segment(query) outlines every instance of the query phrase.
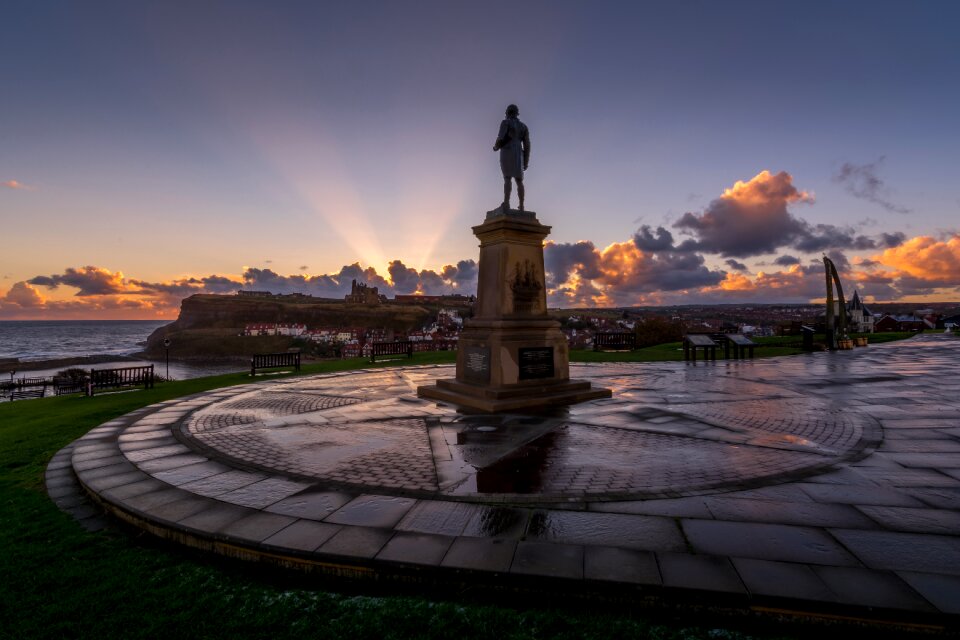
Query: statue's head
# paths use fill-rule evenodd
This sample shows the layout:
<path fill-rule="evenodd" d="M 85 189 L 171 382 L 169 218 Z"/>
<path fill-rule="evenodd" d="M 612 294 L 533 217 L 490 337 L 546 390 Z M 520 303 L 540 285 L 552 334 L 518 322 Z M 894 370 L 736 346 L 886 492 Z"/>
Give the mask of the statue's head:
<path fill-rule="evenodd" d="M 519 114 L 519 108 L 514 104 L 510 104 L 506 109 L 506 117 L 517 117 Z"/>

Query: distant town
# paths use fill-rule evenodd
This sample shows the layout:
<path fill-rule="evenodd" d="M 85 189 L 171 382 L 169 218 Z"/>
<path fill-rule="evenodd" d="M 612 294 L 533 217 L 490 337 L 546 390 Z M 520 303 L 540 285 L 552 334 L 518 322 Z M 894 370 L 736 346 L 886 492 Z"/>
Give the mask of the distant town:
<path fill-rule="evenodd" d="M 559 321 L 571 349 L 592 349 L 597 333 L 634 332 L 640 334 L 650 327 L 658 335 L 678 338 L 687 333 L 740 333 L 753 337 L 799 335 L 803 326 L 817 327 L 823 325 L 825 313 L 824 304 L 732 304 L 550 310 L 550 316 Z M 342 300 L 326 299 L 322 300 L 366 307 L 385 305 L 430 305 L 439 307 L 435 315 L 417 329 L 406 331 L 383 328 L 340 326 L 311 326 L 306 323 L 248 322 L 242 330 L 242 336 L 287 336 L 312 345 L 318 353 L 346 358 L 369 356 L 373 343 L 398 340 L 409 341 L 415 351 L 434 351 L 455 350 L 466 319 L 472 316 L 474 296 L 454 295 L 399 295 L 392 299 L 380 294 L 377 288 L 353 281 L 350 293 Z M 920 306 L 907 303 L 864 303 L 855 291 L 846 305 L 848 329 L 851 333 L 865 333 L 899 331 L 918 332 L 930 329 L 952 329 L 960 324 L 960 306 L 956 303 L 932 303 Z M 266 291 L 239 290 L 237 296 L 271 298 L 286 301 L 321 301 L 303 293 L 276 294 Z"/>

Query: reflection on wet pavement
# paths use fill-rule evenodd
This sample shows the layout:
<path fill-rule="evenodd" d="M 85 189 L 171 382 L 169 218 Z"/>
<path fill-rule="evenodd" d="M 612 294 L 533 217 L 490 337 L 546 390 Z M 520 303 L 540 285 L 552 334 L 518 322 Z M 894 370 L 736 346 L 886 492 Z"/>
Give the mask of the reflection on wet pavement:
<path fill-rule="evenodd" d="M 186 417 L 180 429 L 185 441 L 204 451 L 261 471 L 282 473 L 304 481 L 323 481 L 335 487 L 394 495 L 434 495 L 456 500 L 487 500 L 500 496 L 522 501 L 579 499 L 600 500 L 692 495 L 732 488 L 748 488 L 815 473 L 873 450 L 882 438 L 876 418 L 837 398 L 834 387 L 812 394 L 808 359 L 793 375 L 786 359 L 769 372 L 766 360 L 696 367 L 660 364 L 573 365 L 574 374 L 614 389 L 614 397 L 537 415 L 477 415 L 458 412 L 455 407 L 423 401 L 414 395 L 417 386 L 451 374 L 448 366 L 364 371 L 276 382 L 220 398 Z M 862 377 L 876 385 L 902 384 L 901 375 L 874 370 Z M 843 376 L 863 374 L 845 362 Z"/>

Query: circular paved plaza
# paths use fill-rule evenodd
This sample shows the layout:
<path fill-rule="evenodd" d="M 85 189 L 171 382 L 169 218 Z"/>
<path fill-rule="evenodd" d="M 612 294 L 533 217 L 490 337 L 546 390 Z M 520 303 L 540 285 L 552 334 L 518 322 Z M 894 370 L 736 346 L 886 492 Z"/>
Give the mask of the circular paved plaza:
<path fill-rule="evenodd" d="M 680 391 L 716 373 L 707 369 L 652 368 L 639 364 L 573 366 L 573 375 L 613 389 L 616 400 L 596 401 L 560 410 L 554 415 L 465 415 L 452 406 L 420 401 L 415 396 L 416 387 L 453 374 L 452 367 L 371 371 L 241 388 L 190 413 L 173 432 L 192 451 L 268 474 L 350 490 L 464 501 L 537 502 L 613 500 L 687 495 L 766 484 L 820 472 L 843 461 L 859 458 L 878 444 L 880 428 L 875 418 L 827 398 L 807 397 L 769 383 L 725 376 L 711 382 L 712 389 L 701 397 Z M 121 439 L 121 450 L 137 446 L 133 436 Z M 179 473 L 193 473 L 188 464 Z M 165 478 L 178 479 L 171 471 Z"/>
<path fill-rule="evenodd" d="M 98 427 L 53 458 L 47 475 L 52 497 L 75 475 L 86 492 L 114 515 L 163 537 L 222 553 L 345 575 L 375 572 L 507 586 L 531 579 L 560 590 L 612 586 L 645 594 L 692 593 L 739 599 L 748 607 L 766 603 L 803 610 L 859 611 L 879 607 L 901 619 L 949 620 L 960 611 L 960 382 L 938 375 L 960 356 L 960 342 L 948 336 L 930 336 L 853 351 L 740 362 L 573 365 L 571 375 L 613 390 L 613 396 L 540 415 L 473 415 L 416 397 L 416 388 L 452 374 L 452 367 L 403 367 L 263 381 L 154 405 Z"/>

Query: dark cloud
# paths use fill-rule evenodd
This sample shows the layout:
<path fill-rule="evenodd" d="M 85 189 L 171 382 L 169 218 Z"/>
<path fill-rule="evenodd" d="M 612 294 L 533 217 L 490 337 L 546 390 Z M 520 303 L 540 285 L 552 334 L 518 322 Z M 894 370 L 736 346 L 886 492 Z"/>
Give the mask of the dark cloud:
<path fill-rule="evenodd" d="M 419 275 L 415 269 L 406 267 L 402 261 L 398 260 L 393 260 L 388 267 L 388 272 L 393 283 L 393 288 L 397 293 L 408 294 L 416 292 L 419 284 Z"/>
<path fill-rule="evenodd" d="M 445 265 L 441 271 L 441 275 L 443 279 L 453 284 L 454 288 L 459 292 L 466 292 L 465 295 L 472 295 L 476 290 L 477 286 L 478 270 L 476 261 L 471 260 L 461 260 L 455 265 Z"/>
<path fill-rule="evenodd" d="M 553 289 L 568 281 L 575 272 L 580 278 L 591 279 L 599 278 L 602 274 L 599 269 L 599 253 L 593 243 L 588 241 L 582 241 L 575 243 L 562 243 L 546 242 L 544 249 L 544 257 L 547 289 Z"/>
<path fill-rule="evenodd" d="M 802 221 L 802 228 L 790 245 L 795 250 L 808 253 L 818 253 L 833 249 L 843 249 L 860 251 L 891 247 L 901 244 L 906 237 L 902 232 L 889 233 L 882 233 L 876 236 L 869 236 L 858 233 L 856 229 L 849 227 L 841 227 L 829 224 L 821 224 L 811 225 Z"/>
<path fill-rule="evenodd" d="M 834 264 L 838 271 L 841 273 L 849 271 L 850 267 L 850 263 L 846 256 L 839 250 L 834 249 L 827 252 L 827 256 Z"/>
<path fill-rule="evenodd" d="M 881 233 L 878 242 L 878 246 L 882 248 L 891 248 L 896 247 L 904 243 L 907 238 L 906 234 L 902 232 L 895 232 L 893 233 Z"/>
<path fill-rule="evenodd" d="M 93 266 L 86 266 L 81 268 L 66 268 L 63 273 L 49 276 L 38 276 L 28 281 L 32 285 L 44 286 L 50 289 L 55 289 L 62 285 L 78 288 L 77 296 L 96 296 L 129 293 L 128 289 L 124 285 L 122 275 L 118 273 L 112 273 L 108 270 Z"/>
<path fill-rule="evenodd" d="M 910 209 L 893 203 L 890 199 L 890 191 L 878 174 L 878 169 L 885 159 L 882 155 L 876 162 L 859 165 L 852 163 L 844 163 L 837 174 L 833 178 L 834 182 L 841 184 L 845 187 L 846 191 L 857 198 L 872 202 L 891 212 L 906 214 L 910 213 Z"/>
<path fill-rule="evenodd" d="M 724 279 L 724 272 L 707 269 L 702 255 L 675 251 L 641 251 L 634 241 L 613 244 L 599 252 L 592 243 L 559 244 L 547 243 L 545 250 L 548 294 L 552 305 L 616 304 L 633 304 L 656 292 L 685 290 L 715 285 Z"/>
<path fill-rule="evenodd" d="M 248 268 L 243 272 L 244 289 L 264 290 L 279 294 L 302 293 L 319 297 L 340 297 L 350 292 L 353 279 L 381 288 L 382 292 L 390 286 L 373 268 L 364 269 L 358 263 L 342 266 L 338 273 L 307 276 L 301 274 L 285 276 L 279 274 L 268 268 Z"/>
<path fill-rule="evenodd" d="M 731 258 L 726 260 L 725 264 L 734 270 L 743 272 L 748 270 L 747 265 L 743 263 Z"/>
<path fill-rule="evenodd" d="M 794 256 L 790 255 L 782 255 L 775 259 L 773 263 L 780 266 L 789 266 L 793 265 L 800 264 L 800 259 Z"/>
<path fill-rule="evenodd" d="M 668 230 L 661 226 L 657 227 L 655 237 L 649 225 L 642 225 L 635 234 L 633 240 L 638 249 L 642 251 L 663 251 L 673 249 L 674 240 L 672 234 Z"/>
<path fill-rule="evenodd" d="M 128 279 L 127 284 L 135 289 L 130 293 L 146 294 L 155 293 L 176 296 L 182 298 L 197 293 L 227 293 L 235 291 L 242 287 L 242 282 L 222 276 L 212 275 L 201 278 L 192 277 L 161 283 L 156 283 L 134 279 Z"/>
<path fill-rule="evenodd" d="M 418 293 L 428 295 L 456 293 L 475 295 L 476 288 L 477 266 L 474 260 L 461 260 L 455 265 L 447 265 L 438 271 L 430 270 L 417 270 L 406 266 L 401 260 L 394 260 L 389 263 L 387 271 L 388 279 L 381 275 L 372 267 L 363 268 L 358 262 L 344 266 L 336 273 L 308 276 L 301 274 L 281 275 L 268 268 L 248 268 L 243 275 L 243 284 L 245 289 L 264 290 L 274 293 L 303 293 L 319 297 L 341 297 L 350 292 L 353 279 L 378 288 L 381 294 L 389 295 Z"/>

